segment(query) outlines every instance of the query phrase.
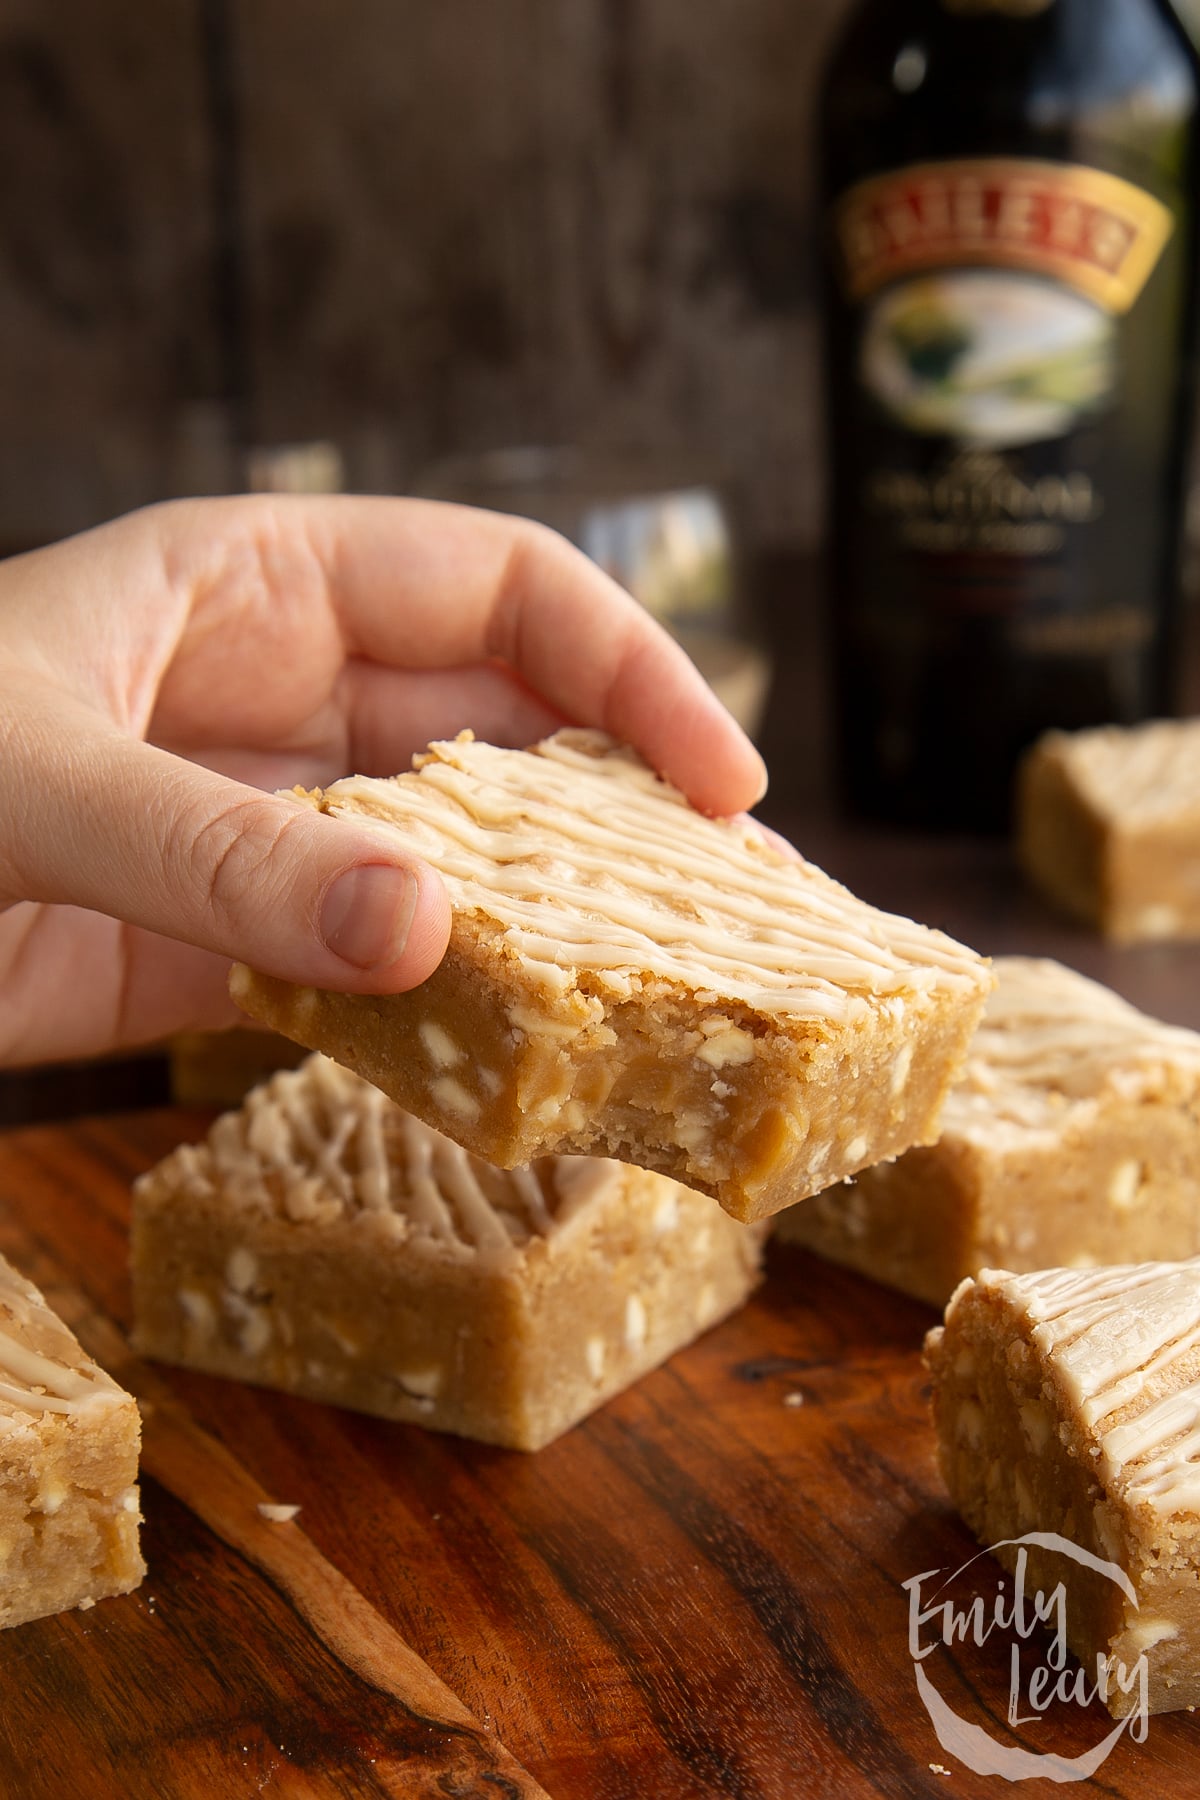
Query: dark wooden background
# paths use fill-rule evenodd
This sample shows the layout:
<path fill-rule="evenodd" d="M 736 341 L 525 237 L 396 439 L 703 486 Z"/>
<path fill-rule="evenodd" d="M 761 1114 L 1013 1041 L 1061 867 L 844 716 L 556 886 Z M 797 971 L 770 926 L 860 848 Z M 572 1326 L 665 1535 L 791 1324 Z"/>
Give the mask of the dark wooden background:
<path fill-rule="evenodd" d="M 345 448 L 352 485 L 404 489 L 447 452 L 534 441 L 697 449 L 726 461 L 740 482 L 754 541 L 812 541 L 818 509 L 810 190 L 812 98 L 822 55 L 846 0 L 318 0 L 55 0 L 3 0 L 0 36 L 0 544 L 49 537 L 174 489 L 194 490 L 215 476 L 226 368 L 220 328 L 220 217 L 213 176 L 236 134 L 246 349 L 255 436 L 266 442 L 332 435 Z M 225 26 L 234 80 L 224 102 L 205 77 L 205 26 Z"/>

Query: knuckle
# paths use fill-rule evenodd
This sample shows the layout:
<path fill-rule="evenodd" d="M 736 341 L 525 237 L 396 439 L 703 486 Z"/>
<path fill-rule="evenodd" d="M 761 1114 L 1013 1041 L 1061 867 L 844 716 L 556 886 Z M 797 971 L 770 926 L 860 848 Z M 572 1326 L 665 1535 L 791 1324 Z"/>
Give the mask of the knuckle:
<path fill-rule="evenodd" d="M 259 906 L 268 907 L 283 900 L 300 859 L 300 815 L 293 817 L 273 802 L 255 797 L 238 797 L 193 825 L 181 859 L 187 884 L 218 929 L 233 922 L 251 895 Z M 185 821 L 180 829 L 189 831 Z"/>

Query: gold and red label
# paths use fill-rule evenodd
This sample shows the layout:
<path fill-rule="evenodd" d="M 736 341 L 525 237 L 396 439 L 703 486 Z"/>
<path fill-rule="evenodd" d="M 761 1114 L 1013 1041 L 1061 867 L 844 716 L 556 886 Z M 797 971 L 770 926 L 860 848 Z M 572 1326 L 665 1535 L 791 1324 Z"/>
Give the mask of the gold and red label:
<path fill-rule="evenodd" d="M 1136 185 L 1094 168 L 1024 159 L 982 158 L 914 165 L 865 180 L 849 190 L 836 205 L 835 222 L 845 285 L 851 297 L 861 298 L 902 274 L 925 269 L 970 265 L 1024 269 L 1066 283 L 1112 314 L 1127 312 L 1151 274 L 1174 227 L 1169 208 Z"/>

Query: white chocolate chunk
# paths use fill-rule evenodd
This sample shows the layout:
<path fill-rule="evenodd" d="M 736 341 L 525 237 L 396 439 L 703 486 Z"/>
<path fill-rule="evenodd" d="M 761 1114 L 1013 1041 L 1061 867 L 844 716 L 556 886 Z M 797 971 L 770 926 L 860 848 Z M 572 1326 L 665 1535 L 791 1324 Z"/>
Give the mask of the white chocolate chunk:
<path fill-rule="evenodd" d="M 231 1252 L 226 1265 L 225 1278 L 228 1285 L 236 1294 L 248 1294 L 254 1286 L 257 1275 L 257 1264 L 252 1252 L 240 1245 Z"/>
<path fill-rule="evenodd" d="M 753 1060 L 755 1053 L 755 1040 L 750 1033 L 738 1027 L 727 1025 L 716 1035 L 710 1036 L 696 1052 L 698 1059 L 715 1069 L 746 1064 Z"/>
<path fill-rule="evenodd" d="M 430 1094 L 440 1109 L 457 1119 L 470 1122 L 478 1118 L 481 1109 L 480 1104 L 458 1080 L 450 1076 L 441 1076 L 430 1084 Z"/>
<path fill-rule="evenodd" d="M 1107 1197 L 1109 1204 L 1115 1209 L 1123 1211 L 1131 1208 L 1137 1199 L 1141 1182 L 1141 1168 L 1138 1160 L 1130 1158 L 1122 1161 L 1115 1168 L 1108 1184 Z"/>
<path fill-rule="evenodd" d="M 443 1370 L 436 1365 L 413 1370 L 399 1374 L 394 1378 L 404 1391 L 414 1398 L 433 1399 L 440 1393 L 443 1385 Z"/>
<path fill-rule="evenodd" d="M 464 1060 L 465 1052 L 439 1023 L 432 1020 L 425 1020 L 419 1025 L 418 1036 L 431 1061 L 437 1068 L 445 1070 L 453 1067 Z"/>

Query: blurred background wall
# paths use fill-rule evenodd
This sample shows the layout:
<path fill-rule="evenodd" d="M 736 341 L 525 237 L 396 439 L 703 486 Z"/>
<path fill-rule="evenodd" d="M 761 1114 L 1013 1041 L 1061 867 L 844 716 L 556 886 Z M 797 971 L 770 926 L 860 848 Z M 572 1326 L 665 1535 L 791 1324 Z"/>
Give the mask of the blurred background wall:
<path fill-rule="evenodd" d="M 166 493 L 221 488 L 222 402 L 235 381 L 257 442 L 332 436 L 344 449 L 349 486 L 403 491 L 445 454 L 534 441 L 684 450 L 721 458 L 736 480 L 751 546 L 811 545 L 818 515 L 810 148 L 814 81 L 844 0 L 271 0 L 56 0 L 2 0 L 0 21 L 0 549 L 40 541 Z"/>

